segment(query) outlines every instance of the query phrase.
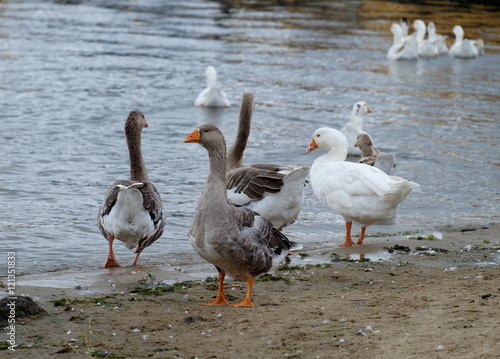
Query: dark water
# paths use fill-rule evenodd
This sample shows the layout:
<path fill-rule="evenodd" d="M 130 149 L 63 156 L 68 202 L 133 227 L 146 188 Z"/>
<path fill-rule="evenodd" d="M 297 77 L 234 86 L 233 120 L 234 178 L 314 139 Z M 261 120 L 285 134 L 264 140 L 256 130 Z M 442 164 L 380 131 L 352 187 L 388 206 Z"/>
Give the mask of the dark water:
<path fill-rule="evenodd" d="M 220 127 L 230 145 L 234 136 L 242 92 L 253 92 L 256 102 L 252 131 L 245 157 L 245 163 L 266 162 L 310 165 L 320 153 L 304 153 L 316 128 L 326 126 L 340 128 L 348 120 L 352 105 L 359 100 L 367 101 L 373 113 L 366 116 L 365 127 L 381 150 L 395 153 L 398 161 L 398 175 L 420 183 L 423 192 L 411 195 L 400 208 L 396 226 L 370 226 L 367 232 L 431 231 L 499 223 L 500 133 L 499 117 L 500 29 L 498 9 L 434 2 L 430 5 L 409 5 L 379 1 L 254 2 L 166 1 L 65 1 L 24 3 L 0 0 L 0 104 L 3 114 L 0 129 L 0 239 L 3 251 L 16 250 L 18 271 L 30 273 L 67 269 L 93 269 L 104 263 L 108 245 L 96 226 L 96 214 L 107 187 L 117 179 L 128 177 L 128 157 L 123 132 L 124 120 L 133 108 L 144 112 L 150 127 L 143 131 L 143 151 L 150 176 L 163 197 L 168 222 L 164 235 L 141 255 L 142 265 L 166 264 L 179 267 L 201 261 L 188 242 L 186 234 L 208 171 L 207 152 L 198 145 L 182 143 L 182 139 L 198 125 L 209 122 Z M 450 35 L 453 25 L 462 24 L 467 37 L 484 39 L 487 55 L 470 61 L 444 57 L 408 62 L 390 62 L 384 57 L 393 40 L 388 29 L 402 15 L 436 21 L 438 32 Z M 323 247 L 332 248 L 343 242 L 344 226 L 343 219 L 318 202 L 308 186 L 305 205 L 297 223 L 286 230 L 304 244 L 304 250 Z M 205 84 L 204 72 L 207 65 L 214 65 L 233 106 L 227 109 L 215 110 L 194 107 L 192 103 Z M 118 242 L 114 251 L 123 265 L 132 262 L 134 254 Z"/>

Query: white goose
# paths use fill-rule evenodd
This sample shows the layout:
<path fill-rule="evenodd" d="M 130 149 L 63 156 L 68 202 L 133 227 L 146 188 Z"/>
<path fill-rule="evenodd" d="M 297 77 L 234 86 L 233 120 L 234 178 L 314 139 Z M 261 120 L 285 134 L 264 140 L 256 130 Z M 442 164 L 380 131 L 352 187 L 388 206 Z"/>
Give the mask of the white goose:
<path fill-rule="evenodd" d="M 393 36 L 393 44 L 390 48 L 387 53 L 387 58 L 390 60 L 412 60 L 418 58 L 418 44 L 415 33 L 411 35 L 413 36 L 404 37 L 401 25 L 397 24 L 392 24 L 391 29 Z"/>
<path fill-rule="evenodd" d="M 329 150 L 328 153 L 316 159 L 311 168 L 310 177 L 312 188 L 317 198 L 343 217 L 346 223 L 346 237 L 343 246 L 350 246 L 354 244 L 351 238 L 351 228 L 353 220 L 361 225 L 361 233 L 358 240 L 355 244 L 363 244 L 366 227 L 378 221 L 391 219 L 396 215 L 399 204 L 404 201 L 411 191 L 420 188 L 417 184 L 398 177 L 389 176 L 379 169 L 367 165 L 345 161 L 347 154 L 347 141 L 344 135 L 337 130 L 325 127 L 315 131 L 307 152 L 310 152 L 318 148 Z"/>
<path fill-rule="evenodd" d="M 356 142 L 358 135 L 362 133 L 367 133 L 363 131 L 363 116 L 368 113 L 372 112 L 365 101 L 359 101 L 353 105 L 350 121 L 345 124 L 341 131 L 347 139 L 348 143 L 348 154 L 351 155 L 361 156 L 361 152 L 360 149 L 354 146 Z"/>
<path fill-rule="evenodd" d="M 436 27 L 434 23 L 433 22 L 429 22 L 427 26 L 428 39 L 434 42 L 435 43 L 439 54 L 449 53 L 448 52 L 448 48 L 446 42 L 446 40 L 447 36 L 444 36 L 436 33 Z"/>
<path fill-rule="evenodd" d="M 247 141 L 250 134 L 251 122 L 254 106 L 254 98 L 252 94 L 246 92 L 242 98 L 236 139 L 227 154 L 226 178 L 227 196 L 229 201 L 236 205 L 248 207 L 270 221 L 276 229 L 280 229 L 294 222 L 298 216 L 304 201 L 305 180 L 309 172 L 309 166 L 283 166 L 271 164 L 256 164 L 249 166 L 244 166 L 242 160 Z"/>
<path fill-rule="evenodd" d="M 425 23 L 421 20 L 418 19 L 414 21 L 413 26 L 416 31 L 416 37 L 418 44 L 418 55 L 421 57 L 437 57 L 439 53 L 438 48 L 436 44 L 436 40 L 431 40 L 429 37 L 426 41 L 424 39 L 426 32 L 426 28 Z"/>
<path fill-rule="evenodd" d="M 129 250 L 136 247 L 136 257 L 131 265 L 136 265 L 139 256 L 142 251 L 154 242 L 162 235 L 165 224 L 165 218 L 160 195 L 154 185 L 150 182 L 141 151 L 141 134 L 143 127 L 149 127 L 141 111 L 132 111 L 127 118 L 125 125 L 125 134 L 129 150 L 130 166 L 130 180 L 117 180 L 107 191 L 103 205 L 99 208 L 98 219 L 98 225 L 102 235 L 109 241 L 109 251 L 107 260 L 104 266 L 106 268 L 120 266 L 113 253 L 112 246 L 114 239 L 121 240 Z"/>
<path fill-rule="evenodd" d="M 216 107 L 230 107 L 230 102 L 226 94 L 222 89 L 221 85 L 217 81 L 217 72 L 213 66 L 207 66 L 205 73 L 207 80 L 207 88 L 205 89 L 199 94 L 194 103 L 195 106 Z"/>
<path fill-rule="evenodd" d="M 464 31 L 462 27 L 456 24 L 453 29 L 455 36 L 455 42 L 451 47 L 449 51 L 450 55 L 454 57 L 465 58 L 475 58 L 480 54 L 484 54 L 484 44 L 481 39 L 477 40 L 464 39 Z"/>

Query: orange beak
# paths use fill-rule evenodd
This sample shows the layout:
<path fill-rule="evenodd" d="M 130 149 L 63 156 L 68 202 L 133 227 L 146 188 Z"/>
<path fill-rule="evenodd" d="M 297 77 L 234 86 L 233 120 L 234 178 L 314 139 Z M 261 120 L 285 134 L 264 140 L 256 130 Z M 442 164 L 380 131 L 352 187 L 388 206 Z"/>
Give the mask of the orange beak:
<path fill-rule="evenodd" d="M 367 106 L 367 113 L 372 113 L 371 109 Z"/>
<path fill-rule="evenodd" d="M 199 131 L 200 130 L 196 129 L 182 141 L 185 143 L 192 142 L 194 142 L 199 143 L 200 139 L 199 135 Z"/>
<path fill-rule="evenodd" d="M 145 126 L 143 127 L 149 127 L 148 123 L 145 121 Z"/>
<path fill-rule="evenodd" d="M 318 146 L 314 140 L 313 138 L 308 148 L 307 149 L 306 153 L 312 152 L 313 151 L 318 148 Z"/>

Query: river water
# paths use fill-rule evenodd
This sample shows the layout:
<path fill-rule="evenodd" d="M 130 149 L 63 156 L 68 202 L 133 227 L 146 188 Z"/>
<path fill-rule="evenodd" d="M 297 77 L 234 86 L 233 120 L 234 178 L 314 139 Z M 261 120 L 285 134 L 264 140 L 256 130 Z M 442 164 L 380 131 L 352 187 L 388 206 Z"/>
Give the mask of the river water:
<path fill-rule="evenodd" d="M 229 145 L 234 138 L 241 96 L 246 91 L 254 94 L 256 102 L 251 134 L 244 161 L 248 164 L 259 162 L 310 165 L 321 152 L 305 153 L 315 128 L 329 126 L 340 129 L 348 119 L 353 103 L 365 99 L 373 112 L 365 117 L 365 127 L 381 150 L 394 153 L 398 161 L 398 175 L 419 183 L 423 191 L 411 194 L 400 207 L 397 223 L 391 226 L 371 225 L 366 233 L 412 231 L 430 232 L 491 225 L 499 222 L 500 147 L 499 140 L 500 8 L 439 2 L 412 4 L 378 1 L 152 1 L 71 1 L 35 2 L 0 1 L 0 105 L 4 114 L 0 131 L 0 237 L 2 252 L 15 251 L 18 273 L 32 274 L 68 270 L 94 270 L 105 262 L 108 245 L 96 226 L 97 211 L 108 185 L 128 175 L 128 154 L 122 129 L 129 111 L 140 108 L 151 126 L 143 131 L 143 152 L 150 177 L 160 191 L 166 212 L 167 224 L 163 236 L 141 254 L 140 265 L 185 267 L 202 261 L 188 242 L 187 232 L 208 171 L 207 153 L 201 146 L 181 143 L 184 137 L 202 123 L 212 123 L 222 130 Z M 435 21 L 438 31 L 452 37 L 451 28 L 461 23 L 468 38 L 482 37 L 486 44 L 486 55 L 470 61 L 444 57 L 405 62 L 389 62 L 385 55 L 392 42 L 389 26 L 401 16 Z M 334 248 L 343 242 L 344 224 L 342 218 L 317 201 L 308 184 L 305 204 L 297 222 L 284 231 L 303 244 L 305 249 Z M 205 66 L 214 65 L 233 106 L 217 110 L 193 107 L 193 101 L 205 85 Z M 135 254 L 116 241 L 115 252 L 122 265 L 131 263 Z M 0 260 L 6 274 L 6 260 Z"/>

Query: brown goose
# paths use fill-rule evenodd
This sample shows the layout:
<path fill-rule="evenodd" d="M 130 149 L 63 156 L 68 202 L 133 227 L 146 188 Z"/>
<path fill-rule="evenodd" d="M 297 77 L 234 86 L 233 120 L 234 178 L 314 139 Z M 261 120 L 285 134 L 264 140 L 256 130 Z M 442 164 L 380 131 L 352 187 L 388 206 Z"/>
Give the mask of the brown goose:
<path fill-rule="evenodd" d="M 244 167 L 242 159 L 250 132 L 251 122 L 254 106 L 254 95 L 245 92 L 241 101 L 239 122 L 236 139 L 228 152 L 226 168 L 227 172 L 226 183 L 228 198 L 234 205 L 245 206 L 257 212 L 270 221 L 275 228 L 281 229 L 287 225 L 293 223 L 299 214 L 304 200 L 305 179 L 309 171 L 309 166 L 294 167 L 269 164 L 256 164 Z"/>
<path fill-rule="evenodd" d="M 364 163 L 368 165 L 376 167 L 380 169 L 389 175 L 394 175 L 396 172 L 396 168 L 395 157 L 392 153 L 381 152 L 374 146 L 371 138 L 367 133 L 363 133 L 358 135 L 356 142 L 354 146 L 359 148 L 362 154 L 362 158 L 357 163 Z"/>
<path fill-rule="evenodd" d="M 163 207 L 160 195 L 154 185 L 150 182 L 141 151 L 141 130 L 148 125 L 142 112 L 136 110 L 130 113 L 125 124 L 125 134 L 129 151 L 130 165 L 130 180 L 117 180 L 107 191 L 104 201 L 98 212 L 98 225 L 101 232 L 109 243 L 109 251 L 107 260 L 104 266 L 106 268 L 120 266 L 114 255 L 112 248 L 113 240 L 117 239 L 123 242 L 128 249 L 136 248 L 136 257 L 131 265 L 135 265 L 142 250 L 154 242 L 162 235 L 165 222 Z"/>
<path fill-rule="evenodd" d="M 229 304 L 223 291 L 223 283 L 226 273 L 238 280 L 248 280 L 248 291 L 244 300 L 233 306 L 253 306 L 250 299 L 254 278 L 259 275 L 268 272 L 272 267 L 277 265 L 288 253 L 293 244 L 286 237 L 273 227 L 271 223 L 257 213 L 246 207 L 237 207 L 227 202 L 227 191 L 225 186 L 226 170 L 226 147 L 224 137 L 218 128 L 212 125 L 202 125 L 185 138 L 183 142 L 196 142 L 203 146 L 208 152 L 210 163 L 210 171 L 207 181 L 200 197 L 189 233 L 189 240 L 192 245 L 204 259 L 211 263 L 217 268 L 219 275 L 219 287 L 217 297 L 203 305 L 216 305 Z"/>

